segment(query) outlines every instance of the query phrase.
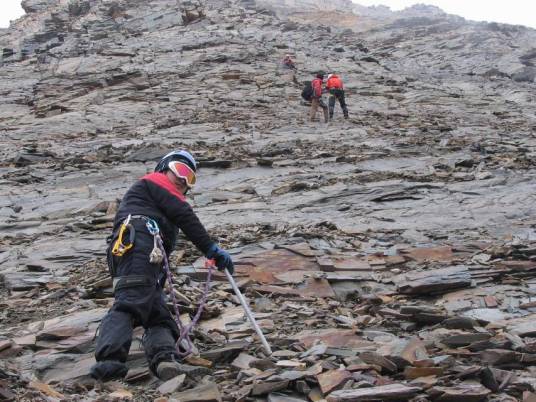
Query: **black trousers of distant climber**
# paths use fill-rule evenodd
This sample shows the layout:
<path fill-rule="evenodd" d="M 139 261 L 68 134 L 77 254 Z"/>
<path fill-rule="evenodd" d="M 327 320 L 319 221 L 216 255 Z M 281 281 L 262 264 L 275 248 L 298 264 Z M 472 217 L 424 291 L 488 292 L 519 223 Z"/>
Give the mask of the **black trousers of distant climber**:
<path fill-rule="evenodd" d="M 135 246 L 122 257 L 114 259 L 117 264 L 115 268 L 116 278 L 128 278 L 133 280 L 134 285 L 116 289 L 114 293 L 115 300 L 113 305 L 101 322 L 95 353 L 95 357 L 98 363 L 92 368 L 92 376 L 101 379 L 126 375 L 126 368 L 124 364 L 127 359 L 132 340 L 133 328 L 140 325 L 145 329 L 143 344 L 150 369 L 154 374 L 159 363 L 163 361 L 179 360 L 175 350 L 175 343 L 179 336 L 179 330 L 165 302 L 160 278 L 162 271 L 160 264 L 150 264 L 149 255 L 153 247 L 153 236 L 149 234 L 147 230 L 136 222 L 136 231 Z M 136 280 L 141 278 L 140 283 L 136 284 Z"/>
<path fill-rule="evenodd" d="M 329 116 L 331 120 L 333 118 L 335 105 L 335 101 L 338 100 L 342 110 L 345 119 L 349 118 L 347 106 L 345 100 L 345 95 L 344 90 L 340 89 L 330 89 L 329 94 L 330 92 L 329 101 Z"/>

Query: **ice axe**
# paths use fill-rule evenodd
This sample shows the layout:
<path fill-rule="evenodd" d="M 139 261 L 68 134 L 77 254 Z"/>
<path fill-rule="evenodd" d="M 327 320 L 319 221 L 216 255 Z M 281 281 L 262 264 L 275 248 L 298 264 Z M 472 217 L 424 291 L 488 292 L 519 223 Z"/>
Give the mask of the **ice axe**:
<path fill-rule="evenodd" d="M 244 297 L 240 291 L 233 277 L 226 268 L 224 272 L 235 294 L 238 298 L 245 312 L 247 317 L 261 341 L 266 352 L 270 355 L 272 354 L 272 350 L 265 337 L 261 329 L 258 325 Z M 215 260 L 207 260 L 207 264 L 215 268 Z"/>

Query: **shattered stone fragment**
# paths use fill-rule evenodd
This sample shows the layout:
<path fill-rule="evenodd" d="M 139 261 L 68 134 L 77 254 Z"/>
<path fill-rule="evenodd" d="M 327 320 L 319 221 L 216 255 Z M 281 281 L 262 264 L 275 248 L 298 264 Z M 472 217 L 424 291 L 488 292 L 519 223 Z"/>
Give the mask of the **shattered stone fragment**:
<path fill-rule="evenodd" d="M 125 389 L 120 389 L 113 392 L 108 395 L 112 400 L 118 399 L 119 400 L 133 400 L 133 393 Z"/>
<path fill-rule="evenodd" d="M 171 394 L 169 398 L 170 401 L 185 402 L 222 402 L 222 398 L 218 387 L 215 383 L 211 382 L 207 382 L 189 390 L 181 392 L 176 392 Z"/>
<path fill-rule="evenodd" d="M 474 382 L 466 381 L 454 386 L 448 387 L 433 387 L 428 392 L 429 394 L 434 400 L 442 402 L 477 402 L 485 400 L 491 391 L 480 384 Z"/>
<path fill-rule="evenodd" d="M 248 342 L 240 341 L 235 342 L 231 342 L 224 346 L 224 347 L 212 349 L 204 352 L 201 355 L 202 358 L 214 362 L 228 362 L 233 360 L 237 356 L 241 353 L 248 344 Z"/>
<path fill-rule="evenodd" d="M 130 383 L 134 383 L 148 379 L 151 377 L 151 373 L 149 369 L 146 367 L 135 367 L 137 368 L 132 368 L 128 370 L 127 374 L 124 379 L 126 382 Z"/>
<path fill-rule="evenodd" d="M 292 339 L 303 343 L 305 347 L 309 348 L 315 343 L 320 341 L 328 347 L 337 347 L 356 348 L 369 346 L 373 346 L 374 344 L 356 335 L 354 330 L 343 330 L 335 328 L 327 328 L 329 329 L 308 330 L 304 330 L 292 336 Z"/>
<path fill-rule="evenodd" d="M 181 374 L 165 382 L 158 387 L 158 391 L 162 394 L 171 394 L 179 390 L 184 383 L 186 378 L 186 374 Z"/>
<path fill-rule="evenodd" d="M 450 347 L 460 347 L 469 345 L 472 343 L 487 340 L 492 336 L 487 333 L 463 333 L 459 334 L 456 334 L 448 336 L 440 341 Z"/>
<path fill-rule="evenodd" d="M 405 378 L 410 380 L 415 379 L 420 377 L 435 376 L 440 376 L 444 373 L 444 368 L 438 367 L 406 367 L 404 370 L 404 374 Z"/>
<path fill-rule="evenodd" d="M 469 287 L 472 285 L 472 279 L 467 267 L 461 265 L 447 268 L 442 268 L 414 273 L 402 274 L 392 280 L 396 283 L 400 283 L 398 289 L 400 293 L 413 295 L 422 294 L 439 294 L 448 292 L 457 289 Z"/>
<path fill-rule="evenodd" d="M 406 249 L 401 251 L 405 254 L 404 255 L 418 262 L 443 261 L 451 261 L 453 258 L 453 254 L 451 246 L 443 246 L 441 247 L 419 248 Z"/>
<path fill-rule="evenodd" d="M 389 373 L 394 373 L 398 371 L 397 365 L 390 360 L 383 356 L 378 353 L 370 351 L 366 351 L 359 354 L 360 359 L 361 359 L 366 363 L 373 365 L 379 366 L 384 370 Z"/>
<path fill-rule="evenodd" d="M 51 401 L 89 400 L 286 402 L 338 400 L 440 402 L 535 400 L 536 316 L 535 120 L 536 30 L 524 26 L 468 21 L 422 4 L 403 11 L 355 6 L 348 1 L 220 0 L 22 0 L 26 14 L 0 30 L 0 216 L 0 400 Z M 214 271 L 200 320 L 190 333 L 194 352 L 180 362 L 183 373 L 165 384 L 150 372 L 144 353 L 144 327 L 134 328 L 126 378 L 101 384 L 88 374 L 95 361 L 95 333 L 114 299 L 107 249 L 124 193 L 164 155 L 176 149 L 189 149 L 198 161 L 198 185 L 185 195 L 214 241 L 229 252 L 235 264 L 234 277 L 274 352 L 266 354 L 224 272 Z M 170 308 L 175 297 L 182 322 L 190 325 L 203 298 L 209 270 L 190 230 L 183 230 L 168 261 L 174 285 L 164 296 Z M 328 125 L 310 120 L 311 105 L 300 100 L 300 91 L 321 67 L 341 75 L 347 91 L 349 116 L 346 120 L 338 104 Z M 279 63 L 287 51 L 296 63 L 296 71 Z M 135 245 L 147 235 L 141 221 L 136 223 Z"/>
<path fill-rule="evenodd" d="M 273 381 L 269 382 L 269 381 L 258 382 L 254 383 L 251 391 L 251 395 L 254 396 L 264 395 L 270 393 L 286 389 L 288 386 L 289 382 L 287 379 L 282 381 Z"/>
<path fill-rule="evenodd" d="M 327 395 L 334 390 L 342 388 L 345 384 L 348 381 L 352 378 L 352 374 L 348 371 L 344 370 L 331 370 L 320 374 L 316 376 L 320 387 L 323 394 Z"/>
<path fill-rule="evenodd" d="M 250 363 L 255 361 L 257 358 L 251 355 L 244 353 L 240 353 L 233 361 L 231 364 L 234 367 L 241 369 L 247 369 L 250 367 Z"/>
<path fill-rule="evenodd" d="M 308 400 L 306 399 L 300 398 L 292 396 L 288 396 L 284 394 L 278 393 L 270 393 L 267 398 L 267 402 L 303 402 Z"/>
<path fill-rule="evenodd" d="M 11 340 L 0 340 L 0 352 L 11 347 L 13 343 Z"/>
<path fill-rule="evenodd" d="M 62 399 L 64 396 L 49 385 L 36 381 L 31 381 L 28 386 L 33 389 L 37 390 L 42 393 L 50 397 Z"/>
<path fill-rule="evenodd" d="M 395 401 L 402 400 L 409 400 L 422 390 L 422 388 L 413 386 L 409 386 L 401 384 L 388 384 L 369 388 L 355 389 L 334 391 L 326 398 L 328 402 L 352 402 L 378 400 L 387 401 L 391 400 Z"/>
<path fill-rule="evenodd" d="M 387 358 L 401 368 L 413 364 L 417 361 L 421 361 L 428 358 L 428 354 L 424 343 L 417 337 L 413 337 L 409 340 L 405 339 L 393 338 L 393 341 L 382 345 L 378 350 L 379 354 Z"/>
<path fill-rule="evenodd" d="M 520 356 L 519 354 L 515 352 L 510 350 L 500 349 L 488 349 L 480 352 L 480 357 L 483 362 L 494 366 L 499 365 L 511 363 L 519 360 Z"/>

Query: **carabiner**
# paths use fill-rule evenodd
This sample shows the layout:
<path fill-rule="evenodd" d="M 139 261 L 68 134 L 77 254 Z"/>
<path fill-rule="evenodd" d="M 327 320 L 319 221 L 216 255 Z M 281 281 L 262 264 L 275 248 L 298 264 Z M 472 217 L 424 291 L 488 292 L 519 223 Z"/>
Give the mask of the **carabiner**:
<path fill-rule="evenodd" d="M 135 238 L 135 230 L 132 224 L 128 223 L 130 222 L 131 215 L 129 215 L 122 224 L 117 238 L 112 249 L 112 254 L 119 257 L 123 256 L 125 253 L 133 247 Z M 123 241 L 123 238 L 125 230 L 128 230 L 129 236 L 129 241 L 126 245 Z"/>
<path fill-rule="evenodd" d="M 146 226 L 150 234 L 151 234 L 154 236 L 158 234 L 159 232 L 159 228 L 157 223 L 155 220 L 148 218 L 146 221 Z"/>

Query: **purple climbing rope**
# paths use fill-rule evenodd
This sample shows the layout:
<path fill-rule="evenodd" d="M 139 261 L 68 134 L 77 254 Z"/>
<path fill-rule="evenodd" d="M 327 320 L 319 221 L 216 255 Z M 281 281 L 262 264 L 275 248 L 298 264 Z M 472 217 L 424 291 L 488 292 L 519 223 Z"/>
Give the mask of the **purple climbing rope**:
<path fill-rule="evenodd" d="M 171 296 L 173 306 L 175 315 L 175 320 L 179 329 L 179 337 L 175 345 L 177 353 L 179 357 L 185 357 L 191 354 L 193 349 L 193 344 L 190 337 L 190 333 L 193 327 L 196 326 L 200 318 L 206 303 L 210 287 L 212 272 L 214 265 L 211 263 L 206 264 L 208 272 L 204 290 L 196 314 L 188 325 L 184 325 L 180 319 L 180 314 L 177 302 L 174 293 L 172 273 L 170 269 L 168 260 L 161 237 L 157 234 L 156 236 L 158 245 L 163 254 L 163 267 L 166 272 L 169 292 Z M 181 351 L 181 344 L 184 350 L 185 351 Z M 183 341 L 185 345 L 182 345 Z"/>

